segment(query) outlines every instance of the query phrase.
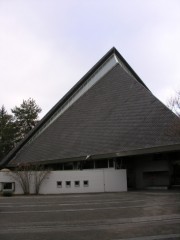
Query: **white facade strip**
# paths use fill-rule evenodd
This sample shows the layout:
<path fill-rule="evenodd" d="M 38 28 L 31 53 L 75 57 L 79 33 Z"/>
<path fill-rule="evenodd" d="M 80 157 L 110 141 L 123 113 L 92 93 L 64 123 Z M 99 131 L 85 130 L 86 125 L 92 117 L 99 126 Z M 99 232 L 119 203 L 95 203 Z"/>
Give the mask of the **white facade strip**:
<path fill-rule="evenodd" d="M 131 77 L 135 78 L 135 77 L 131 72 L 119 58 L 115 55 L 115 58 L 116 60 L 119 64 Z"/>
<path fill-rule="evenodd" d="M 119 170 L 113 169 L 100 169 L 98 170 L 83 170 L 51 171 L 42 184 L 40 188 L 40 194 L 56 194 L 79 193 L 84 193 L 105 192 L 118 192 L 127 191 L 127 187 L 126 170 L 124 169 Z M 12 177 L 12 173 L 2 171 L 0 174 L 0 191 L 3 192 L 3 183 L 8 183 L 15 182 L 15 190 L 14 194 L 24 194 L 18 182 Z M 33 183 L 32 179 L 30 190 L 31 194 L 34 194 Z"/>

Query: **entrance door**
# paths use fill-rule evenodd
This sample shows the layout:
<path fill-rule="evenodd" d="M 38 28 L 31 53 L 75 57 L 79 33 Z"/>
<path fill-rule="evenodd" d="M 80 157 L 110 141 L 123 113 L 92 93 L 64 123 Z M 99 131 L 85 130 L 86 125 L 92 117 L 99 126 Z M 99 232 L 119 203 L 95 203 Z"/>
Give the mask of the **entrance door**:
<path fill-rule="evenodd" d="M 167 171 L 156 171 L 152 172 L 144 172 L 143 174 L 143 178 L 144 186 L 146 187 L 163 186 L 169 186 L 169 172 Z"/>

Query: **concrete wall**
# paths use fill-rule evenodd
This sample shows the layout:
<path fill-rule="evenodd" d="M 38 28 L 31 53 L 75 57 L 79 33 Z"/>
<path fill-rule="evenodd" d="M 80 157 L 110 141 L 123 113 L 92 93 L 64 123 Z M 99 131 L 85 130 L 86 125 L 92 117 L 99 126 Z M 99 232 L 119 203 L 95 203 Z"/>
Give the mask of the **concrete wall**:
<path fill-rule="evenodd" d="M 51 171 L 42 184 L 40 190 L 40 194 L 51 194 L 74 193 L 79 193 L 102 192 L 116 192 L 127 191 L 126 170 L 104 169 L 100 169 L 98 170 L 86 170 L 78 171 L 80 170 L 60 171 Z M 0 172 L 0 191 L 1 189 L 2 182 L 15 182 L 15 194 L 23 194 L 22 190 L 18 182 L 13 179 L 8 172 Z M 71 182 L 71 186 L 67 186 L 66 181 Z M 79 186 L 75 186 L 75 181 L 79 181 Z M 61 182 L 63 184 L 58 186 L 57 182 Z M 31 185 L 31 193 L 34 193 L 32 187 Z M 87 185 L 84 185 L 84 181 L 86 181 Z"/>
<path fill-rule="evenodd" d="M 21 188 L 21 187 L 17 181 L 15 181 L 15 179 L 11 176 L 11 172 L 9 171 L 0 171 L 0 192 L 1 192 L 3 187 L 3 183 L 10 182 L 14 182 L 15 184 L 15 192 L 13 193 L 18 194 L 23 194 L 23 192 Z"/>

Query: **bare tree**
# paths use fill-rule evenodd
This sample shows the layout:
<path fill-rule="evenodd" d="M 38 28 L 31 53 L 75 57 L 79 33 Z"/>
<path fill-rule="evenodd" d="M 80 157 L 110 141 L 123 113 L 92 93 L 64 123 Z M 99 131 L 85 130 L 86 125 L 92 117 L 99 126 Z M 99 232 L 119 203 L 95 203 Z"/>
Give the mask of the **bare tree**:
<path fill-rule="evenodd" d="M 30 184 L 32 180 L 32 175 L 31 166 L 29 165 L 19 165 L 19 166 L 15 168 L 12 172 L 10 172 L 11 177 L 20 184 L 20 185 L 22 189 L 24 194 L 26 195 L 30 194 Z"/>
<path fill-rule="evenodd" d="M 11 177 L 20 184 L 24 194 L 26 195 L 30 194 L 31 186 L 32 188 L 32 190 L 36 193 L 34 194 L 39 194 L 39 191 L 41 186 L 43 182 L 50 172 L 50 170 L 49 169 L 45 169 L 42 165 L 36 165 L 26 164 L 22 164 L 24 165 L 20 165 L 10 172 Z"/>
<path fill-rule="evenodd" d="M 168 132 L 170 135 L 179 136 L 180 136 L 180 91 L 179 91 L 177 92 L 176 92 L 175 96 L 171 97 L 168 101 L 167 104 L 168 108 L 172 110 L 177 116 L 178 118 L 175 119 L 173 124 L 169 130 L 168 128 Z"/>
<path fill-rule="evenodd" d="M 180 91 L 179 91 L 177 92 L 176 92 L 175 96 L 171 97 L 168 101 L 167 105 L 179 118 L 180 116 Z"/>
<path fill-rule="evenodd" d="M 34 184 L 35 194 L 38 195 L 40 190 L 40 188 L 43 182 L 47 177 L 49 175 L 50 171 L 49 169 L 45 169 L 42 165 L 35 165 L 33 171 L 34 169 L 33 173 L 34 177 Z"/>

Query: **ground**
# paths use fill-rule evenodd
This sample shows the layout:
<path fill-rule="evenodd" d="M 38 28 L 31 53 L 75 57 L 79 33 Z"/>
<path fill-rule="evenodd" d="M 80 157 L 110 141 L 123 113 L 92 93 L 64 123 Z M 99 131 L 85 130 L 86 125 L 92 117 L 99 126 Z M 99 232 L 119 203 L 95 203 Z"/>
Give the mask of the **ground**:
<path fill-rule="evenodd" d="M 80 194 L 49 196 L 32 196 L 28 197 L 22 196 L 4 197 L 0 197 L 0 240 L 7 240 L 11 239 L 15 240 L 60 240 L 80 240 L 84 239 L 89 240 L 118 240 L 122 239 L 135 240 L 148 240 L 163 239 L 167 240 L 174 239 L 180 239 L 180 192 L 176 191 L 142 191 L 138 192 L 111 193 L 91 194 Z"/>

